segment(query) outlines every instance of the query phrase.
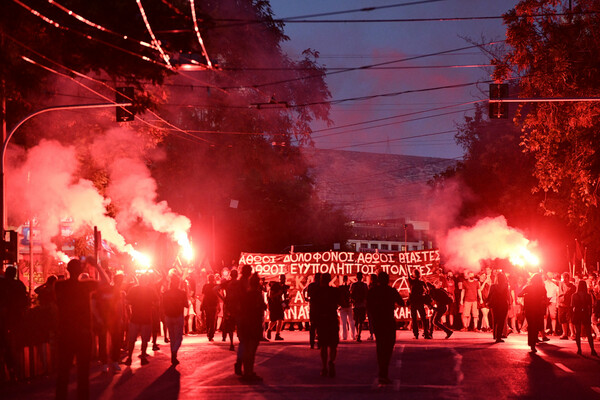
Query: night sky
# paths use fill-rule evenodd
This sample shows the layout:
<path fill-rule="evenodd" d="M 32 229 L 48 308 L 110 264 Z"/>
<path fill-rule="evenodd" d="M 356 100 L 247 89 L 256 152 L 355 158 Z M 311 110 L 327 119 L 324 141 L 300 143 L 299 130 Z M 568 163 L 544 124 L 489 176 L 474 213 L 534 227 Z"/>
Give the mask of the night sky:
<path fill-rule="evenodd" d="M 473 105 L 465 103 L 487 99 L 488 82 L 456 88 L 373 98 L 365 101 L 348 101 L 332 106 L 331 118 L 336 129 L 318 132 L 327 126 L 314 124 L 314 137 L 317 147 L 322 148 L 452 158 L 461 157 L 463 150 L 454 143 L 454 136 L 457 122 L 462 122 Z M 291 54 L 297 56 L 308 47 L 320 52 L 320 62 L 330 68 L 345 68 L 362 66 L 455 49 L 472 45 L 468 41 L 483 43 L 505 39 L 505 30 L 501 19 L 479 20 L 342 23 L 287 23 L 284 30 L 291 40 L 284 47 Z M 443 86 L 486 81 L 490 79 L 491 67 L 429 68 L 422 67 L 489 64 L 489 59 L 479 49 L 473 48 L 455 52 L 385 65 L 389 69 L 376 69 L 348 72 L 328 76 L 327 81 L 334 100 L 432 88 Z M 373 7 L 394 6 L 367 12 L 360 12 L 310 18 L 332 20 L 464 18 L 500 16 L 515 5 L 516 1 L 449 0 L 408 2 L 388 1 L 357 1 L 308 0 L 302 1 L 270 0 L 276 19 Z M 388 118 L 382 121 L 342 128 L 341 126 L 383 118 Z M 419 135 L 429 136 L 411 139 L 402 138 Z M 399 118 L 390 117 L 411 113 L 415 114 Z M 421 3 L 405 6 L 395 6 L 404 3 Z M 396 69 L 407 66 L 420 68 Z"/>

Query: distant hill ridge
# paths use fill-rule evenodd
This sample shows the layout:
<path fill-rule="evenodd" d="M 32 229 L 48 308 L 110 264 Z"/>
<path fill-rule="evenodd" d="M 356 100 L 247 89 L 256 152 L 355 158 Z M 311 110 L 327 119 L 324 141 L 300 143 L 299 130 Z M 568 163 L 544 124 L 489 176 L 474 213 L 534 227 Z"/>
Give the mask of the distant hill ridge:
<path fill-rule="evenodd" d="M 426 219 L 431 196 L 428 182 L 437 174 L 441 173 L 451 166 L 456 164 L 456 160 L 441 158 L 335 150 L 304 148 L 303 153 L 311 169 L 311 175 L 315 181 L 318 194 L 321 199 L 341 208 L 354 220 L 384 220 L 401 218 Z"/>

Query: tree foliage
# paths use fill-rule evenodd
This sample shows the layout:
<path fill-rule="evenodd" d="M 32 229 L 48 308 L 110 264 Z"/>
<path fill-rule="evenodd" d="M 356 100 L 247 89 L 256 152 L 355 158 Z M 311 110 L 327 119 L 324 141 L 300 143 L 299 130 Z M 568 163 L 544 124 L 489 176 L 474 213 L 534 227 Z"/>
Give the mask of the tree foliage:
<path fill-rule="evenodd" d="M 296 146 L 311 144 L 310 123 L 315 120 L 328 122 L 330 93 L 324 80 L 324 69 L 318 62 L 318 52 L 308 49 L 300 56 L 288 55 L 281 47 L 286 38 L 283 23 L 275 21 L 268 0 L 218 0 L 195 1 L 195 9 L 206 54 L 195 34 L 189 0 L 142 1 L 149 24 L 173 68 L 169 68 L 152 39 L 136 2 L 67 0 L 58 1 L 28 0 L 0 2 L 0 76 L 4 82 L 4 96 L 8 101 L 8 126 L 32 110 L 55 103 L 100 102 L 115 98 L 111 86 L 134 85 L 140 118 L 129 126 L 148 138 L 148 147 L 156 146 L 167 155 L 161 162 L 150 156 L 147 162 L 158 181 L 161 199 L 166 199 L 174 210 L 191 218 L 194 232 L 210 253 L 210 240 L 219 239 L 217 258 L 235 255 L 235 251 L 278 251 L 289 245 L 307 241 L 329 249 L 333 242 L 344 242 L 347 235 L 342 215 L 317 199 L 307 169 Z M 27 145 L 32 146 L 43 136 L 61 137 L 64 142 L 82 147 L 80 175 L 93 181 L 100 192 L 109 184 L 107 176 L 98 166 L 85 162 L 96 150 L 90 146 L 94 138 L 115 125 L 112 110 L 99 117 L 68 117 L 49 124 L 45 119 L 34 129 L 27 130 Z M 60 7 L 70 10 L 104 29 L 98 29 L 75 18 Z M 204 71 L 190 72 L 181 68 L 190 62 Z M 229 208 L 231 198 L 240 201 L 239 209 Z M 112 216 L 119 210 L 116 205 L 107 211 Z M 207 68 L 206 55 L 215 68 Z M 83 90 L 87 99 L 80 99 Z M 27 7 L 40 13 L 35 15 Z"/>
<path fill-rule="evenodd" d="M 576 1 L 544 1 L 524 0 L 504 16 L 507 27 L 507 43 L 511 49 L 502 59 L 496 60 L 495 78 L 500 80 L 517 79 L 519 96 L 538 98 L 569 98 L 598 97 L 600 90 L 600 67 L 595 56 L 600 49 L 600 16 L 597 12 L 600 2 L 592 0 Z M 531 104 L 525 110 L 521 104 L 516 120 L 523 128 L 523 148 L 535 158 L 534 174 L 537 179 L 536 189 L 545 194 L 543 205 L 547 214 L 566 214 L 571 222 L 581 227 L 596 218 L 593 214 L 597 213 L 600 170 L 600 160 L 596 144 L 600 138 L 599 102 L 543 102 Z"/>

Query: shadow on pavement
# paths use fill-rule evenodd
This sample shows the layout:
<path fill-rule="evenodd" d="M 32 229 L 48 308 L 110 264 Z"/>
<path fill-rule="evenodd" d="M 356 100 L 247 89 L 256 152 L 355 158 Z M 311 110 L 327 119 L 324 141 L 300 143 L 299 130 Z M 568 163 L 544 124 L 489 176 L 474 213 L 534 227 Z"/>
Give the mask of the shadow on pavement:
<path fill-rule="evenodd" d="M 180 373 L 172 365 L 160 376 L 152 383 L 143 390 L 136 398 L 140 400 L 150 400 L 155 399 L 159 400 L 174 399 L 178 398 L 180 391 Z"/>

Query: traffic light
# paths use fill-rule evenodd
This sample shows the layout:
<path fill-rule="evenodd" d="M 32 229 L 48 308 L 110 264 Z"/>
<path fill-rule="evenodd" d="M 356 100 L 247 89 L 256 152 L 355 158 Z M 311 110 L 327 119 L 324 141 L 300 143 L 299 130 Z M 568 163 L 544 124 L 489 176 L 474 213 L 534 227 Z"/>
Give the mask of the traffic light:
<path fill-rule="evenodd" d="M 9 234 L 9 239 L 8 241 L 3 238 L 2 243 L 2 261 L 6 261 L 9 263 L 16 264 L 18 259 L 18 232 L 11 230 L 4 232 Z"/>
<path fill-rule="evenodd" d="M 508 103 L 504 102 L 489 102 L 489 115 L 490 119 L 508 118 Z M 508 84 L 504 83 L 505 84 L 489 84 L 489 100 L 499 100 L 504 99 L 508 97 Z"/>
<path fill-rule="evenodd" d="M 116 103 L 133 103 L 134 97 L 134 87 L 116 87 Z M 117 122 L 124 122 L 133 121 L 135 117 L 135 108 L 132 104 L 131 106 L 121 107 L 116 107 L 116 118 Z"/>

